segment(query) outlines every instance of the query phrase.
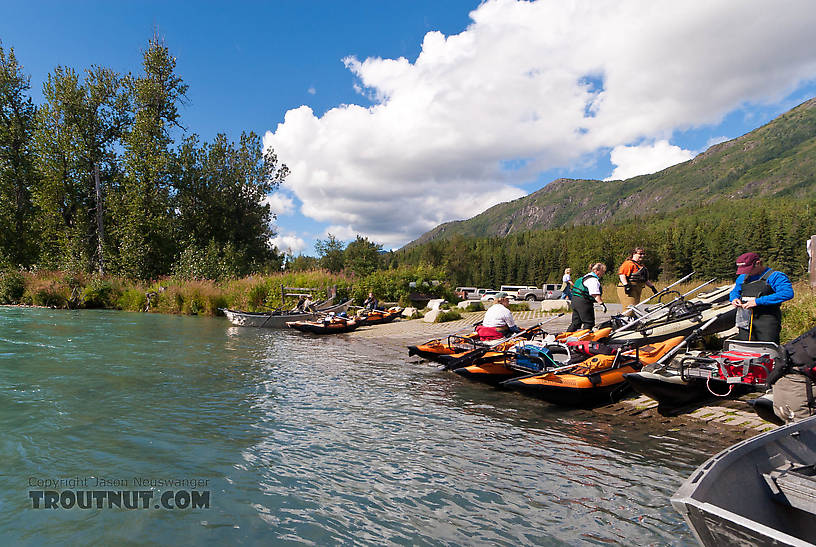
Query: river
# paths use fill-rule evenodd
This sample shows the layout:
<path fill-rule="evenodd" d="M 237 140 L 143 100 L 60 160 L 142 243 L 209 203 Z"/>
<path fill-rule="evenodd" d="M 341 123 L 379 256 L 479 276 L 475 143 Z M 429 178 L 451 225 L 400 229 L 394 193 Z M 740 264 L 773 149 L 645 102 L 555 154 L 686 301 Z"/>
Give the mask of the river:
<path fill-rule="evenodd" d="M 316 339 L 296 332 L 231 327 L 225 319 L 169 316 L 108 311 L 73 311 L 1 307 L 0 312 L 0 458 L 4 462 L 0 487 L 0 535 L 8 544 L 215 543 L 255 544 L 550 545 L 600 544 L 643 545 L 694 545 L 694 539 L 667 499 L 691 471 L 713 453 L 709 442 L 677 432 L 644 427 L 634 418 L 559 409 L 527 397 L 478 385 L 423 363 L 408 363 L 407 351 L 383 352 L 345 337 Z M 107 495 L 90 499 L 92 492 L 119 492 L 135 509 Z"/>

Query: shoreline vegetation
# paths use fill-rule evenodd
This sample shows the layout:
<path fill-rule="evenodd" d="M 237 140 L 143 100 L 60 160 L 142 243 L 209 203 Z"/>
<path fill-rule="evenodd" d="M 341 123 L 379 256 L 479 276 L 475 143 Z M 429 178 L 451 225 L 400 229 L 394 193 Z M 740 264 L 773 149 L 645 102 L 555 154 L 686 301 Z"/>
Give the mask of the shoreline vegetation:
<path fill-rule="evenodd" d="M 382 301 L 396 302 L 403 306 L 411 305 L 411 298 L 420 295 L 457 302 L 452 286 L 437 280 L 444 279 L 444 271 L 427 265 L 378 271 L 366 276 L 317 270 L 256 275 L 219 281 L 168 277 L 146 282 L 117 277 L 55 271 L 39 271 L 33 272 L 10 270 L 0 272 L 0 304 L 68 309 L 110 309 L 126 311 L 188 315 L 219 316 L 219 307 L 248 311 L 268 311 L 281 308 L 281 287 L 312 287 L 316 298 L 325 298 L 331 287 L 336 288 L 338 298 L 352 298 L 354 305 L 361 305 L 370 290 Z M 782 305 L 783 319 L 781 338 L 783 343 L 810 329 L 816 322 L 816 295 L 806 280 L 794 283 L 795 298 Z M 615 282 L 604 283 L 604 298 L 607 303 L 616 302 Z M 696 280 L 676 287 L 681 294 L 699 285 Z M 283 309 L 293 308 L 298 297 L 286 296 Z M 723 280 L 710 287 L 726 284 L 733 280 Z"/>

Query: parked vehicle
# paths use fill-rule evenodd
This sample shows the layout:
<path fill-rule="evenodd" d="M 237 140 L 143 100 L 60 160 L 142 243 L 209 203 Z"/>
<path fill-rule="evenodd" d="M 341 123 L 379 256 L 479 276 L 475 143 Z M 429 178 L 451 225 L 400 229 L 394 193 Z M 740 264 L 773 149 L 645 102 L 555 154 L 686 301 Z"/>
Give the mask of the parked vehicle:
<path fill-rule="evenodd" d="M 456 287 L 454 292 L 457 297 L 464 299 L 468 299 L 477 292 L 478 289 L 475 287 Z"/>
<path fill-rule="evenodd" d="M 518 300 L 537 301 L 549 299 L 559 299 L 563 295 L 559 284 L 546 284 L 539 288 L 528 288 L 519 290 L 516 297 Z"/>
<path fill-rule="evenodd" d="M 524 290 L 537 289 L 537 287 L 533 286 L 504 285 L 500 286 L 500 291 L 505 292 L 513 298 L 517 298 L 518 293 L 520 290 Z"/>
<path fill-rule="evenodd" d="M 481 296 L 480 300 L 483 302 L 493 302 L 495 299 L 495 295 L 501 291 L 491 290 L 486 290 L 484 294 Z"/>

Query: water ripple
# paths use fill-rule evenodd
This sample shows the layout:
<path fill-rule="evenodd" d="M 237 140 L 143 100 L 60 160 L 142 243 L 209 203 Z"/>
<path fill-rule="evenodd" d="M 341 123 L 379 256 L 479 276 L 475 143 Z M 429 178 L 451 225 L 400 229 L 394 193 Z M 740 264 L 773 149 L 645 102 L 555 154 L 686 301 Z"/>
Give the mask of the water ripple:
<path fill-rule="evenodd" d="M 2 308 L 0 312 L 0 453 L 10 471 L 0 492 L 0 535 L 22 544 L 43 542 L 226 542 L 323 545 L 327 544 L 482 545 L 557 544 L 691 545 L 694 541 L 667 498 L 707 453 L 681 434 L 645 434 L 622 419 L 554 408 L 517 394 L 495 390 L 373 348 L 362 348 L 343 337 L 315 339 L 288 332 L 229 327 L 224 320 L 106 312 L 67 312 Z M 212 508 L 183 511 L 65 510 L 43 512 L 31 509 L 27 495 L 29 478 L 70 477 L 112 478 L 206 478 L 212 497 Z"/>

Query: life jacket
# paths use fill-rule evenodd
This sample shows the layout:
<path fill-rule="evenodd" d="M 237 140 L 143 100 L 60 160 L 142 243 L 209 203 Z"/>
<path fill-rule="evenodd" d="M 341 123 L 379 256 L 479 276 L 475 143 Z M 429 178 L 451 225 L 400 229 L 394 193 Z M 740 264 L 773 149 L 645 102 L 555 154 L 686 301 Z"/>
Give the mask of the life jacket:
<path fill-rule="evenodd" d="M 590 295 L 589 290 L 584 286 L 585 280 L 589 277 L 594 277 L 600 281 L 600 279 L 593 271 L 579 278 L 573 285 L 572 290 L 572 296 L 577 296 L 589 301 L 594 302 L 594 297 Z M 604 288 L 601 285 L 601 295 Z"/>
<path fill-rule="evenodd" d="M 781 309 L 779 305 L 758 305 L 750 310 L 752 316 L 750 320 L 751 324 L 749 329 L 753 340 L 769 341 L 778 342 L 779 333 L 781 325 Z M 745 297 L 757 297 L 769 295 L 774 293 L 774 289 L 768 284 L 767 279 L 774 271 L 768 268 L 758 279 L 750 282 L 743 282 L 740 296 Z"/>
<path fill-rule="evenodd" d="M 626 277 L 629 283 L 644 284 L 648 281 L 648 272 L 647 268 L 643 265 L 634 261 L 630 261 L 634 264 L 639 268 Z"/>

